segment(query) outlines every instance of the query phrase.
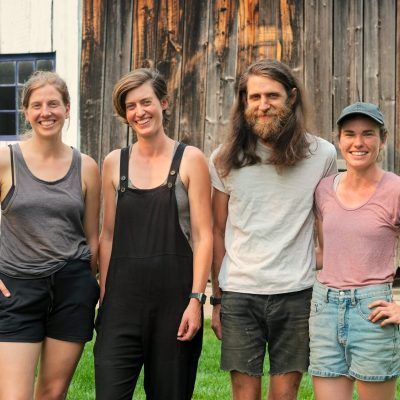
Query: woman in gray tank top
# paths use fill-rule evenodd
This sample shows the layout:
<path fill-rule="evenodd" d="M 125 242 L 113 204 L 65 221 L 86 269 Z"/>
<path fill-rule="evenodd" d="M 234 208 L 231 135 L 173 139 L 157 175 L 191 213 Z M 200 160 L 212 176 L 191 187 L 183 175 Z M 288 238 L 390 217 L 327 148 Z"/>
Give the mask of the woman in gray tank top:
<path fill-rule="evenodd" d="M 0 198 L 1 202 L 0 271 L 0 399 L 33 399 L 35 373 L 39 358 L 41 359 L 34 399 L 55 398 L 64 398 L 86 341 L 92 339 L 94 312 L 100 290 L 94 275 L 97 269 L 98 229 L 100 181 L 98 169 L 94 160 L 62 142 L 62 129 L 70 111 L 70 102 L 68 90 L 64 81 L 56 73 L 38 71 L 25 83 L 22 94 L 22 105 L 26 119 L 33 129 L 28 139 L 12 146 L 0 149 Z"/>

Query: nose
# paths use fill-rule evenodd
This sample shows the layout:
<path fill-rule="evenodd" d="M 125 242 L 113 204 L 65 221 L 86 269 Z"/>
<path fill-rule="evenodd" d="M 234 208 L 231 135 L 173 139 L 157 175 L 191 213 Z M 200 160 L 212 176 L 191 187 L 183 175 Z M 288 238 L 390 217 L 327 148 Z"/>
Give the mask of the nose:
<path fill-rule="evenodd" d="M 364 142 L 364 139 L 362 135 L 356 135 L 354 138 L 354 144 L 356 147 L 360 147 L 363 146 Z"/>
<path fill-rule="evenodd" d="M 41 109 L 41 112 L 42 116 L 49 116 L 51 114 L 51 110 L 50 109 L 47 105 L 43 105 Z"/>
<path fill-rule="evenodd" d="M 144 107 L 142 105 L 138 104 L 136 108 L 136 112 L 137 116 L 143 116 L 145 112 Z"/>
<path fill-rule="evenodd" d="M 259 105 L 260 110 L 265 111 L 269 109 L 270 107 L 270 105 L 267 97 L 265 96 L 261 96 L 260 103 L 260 107 Z"/>

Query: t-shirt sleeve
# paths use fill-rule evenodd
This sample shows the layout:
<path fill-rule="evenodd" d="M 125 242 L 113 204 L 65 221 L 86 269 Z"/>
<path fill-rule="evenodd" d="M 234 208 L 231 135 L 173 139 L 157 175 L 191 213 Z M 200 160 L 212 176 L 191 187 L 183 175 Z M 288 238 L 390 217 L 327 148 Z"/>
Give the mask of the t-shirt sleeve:
<path fill-rule="evenodd" d="M 326 177 L 337 173 L 338 172 L 337 167 L 337 155 L 335 147 L 331 144 L 330 147 L 329 151 L 329 155 L 327 159 L 324 174 L 323 176 Z"/>
<path fill-rule="evenodd" d="M 315 217 L 316 218 L 321 221 L 323 220 L 320 206 L 321 204 L 321 188 L 319 183 L 314 193 L 314 197 L 313 210 Z"/>
<path fill-rule="evenodd" d="M 209 171 L 211 179 L 212 185 L 213 187 L 222 192 L 228 194 L 228 192 L 225 186 L 223 181 L 220 177 L 215 166 L 214 160 L 218 151 L 218 149 L 214 151 L 210 157 L 209 162 Z"/>

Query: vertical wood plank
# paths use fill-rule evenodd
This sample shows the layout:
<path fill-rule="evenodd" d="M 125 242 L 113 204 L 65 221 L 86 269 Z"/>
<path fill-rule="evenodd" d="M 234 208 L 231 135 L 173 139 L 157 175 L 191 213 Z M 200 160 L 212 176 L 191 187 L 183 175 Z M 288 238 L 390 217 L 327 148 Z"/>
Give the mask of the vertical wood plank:
<path fill-rule="evenodd" d="M 259 19 L 259 0 L 239 0 L 238 21 L 238 55 L 236 76 L 240 76 L 246 69 L 257 57 L 257 47 Z M 262 32 L 266 39 L 270 39 L 267 32 Z M 271 27 L 271 31 L 274 31 L 275 27 Z M 273 35 L 270 31 L 269 35 Z M 275 51 L 272 49 L 271 53 Z"/>
<path fill-rule="evenodd" d="M 332 18 L 333 6 L 331 1 L 305 0 L 305 57 L 304 61 L 305 67 L 304 82 L 311 104 L 316 111 L 314 114 L 315 133 L 329 141 L 333 141 L 332 128 L 334 124 L 332 117 L 332 42 Z"/>
<path fill-rule="evenodd" d="M 181 97 L 180 101 L 182 106 L 180 112 L 180 131 L 179 138 L 184 142 L 189 143 L 202 149 L 204 141 L 205 98 L 206 90 L 206 75 L 208 36 L 208 11 L 210 4 L 210 0 L 198 2 L 190 2 L 190 6 L 185 11 L 185 24 L 183 54 L 183 73 Z"/>
<path fill-rule="evenodd" d="M 101 159 L 101 143 L 100 136 L 102 129 L 103 103 L 104 66 L 105 54 L 106 1 L 102 0 L 83 0 L 82 27 L 81 73 L 80 86 L 80 145 L 81 151 L 90 155 L 100 164 Z"/>
<path fill-rule="evenodd" d="M 394 137 L 395 115 L 395 89 L 396 63 L 396 7 L 395 0 L 380 1 L 376 0 L 371 0 L 364 3 L 364 95 L 364 100 L 379 105 L 385 117 L 385 122 L 389 132 L 388 140 L 386 146 L 383 162 L 384 169 L 394 170 Z"/>
<path fill-rule="evenodd" d="M 258 23 L 257 31 L 254 33 L 255 39 L 255 52 L 253 52 L 254 56 L 252 60 L 253 62 L 257 58 L 269 58 L 282 60 L 282 35 L 280 0 L 259 0 L 258 9 L 258 22 L 257 19 L 257 13 L 254 14 L 254 24 Z M 287 3 L 283 2 L 285 7 Z"/>
<path fill-rule="evenodd" d="M 228 128 L 230 110 L 234 100 L 235 77 L 237 53 L 237 1 L 223 0 L 216 0 L 211 4 L 210 13 L 209 36 L 207 73 L 207 91 L 205 127 L 204 151 L 207 156 L 220 144 Z"/>
<path fill-rule="evenodd" d="M 280 18 L 279 23 L 281 27 L 281 60 L 291 67 L 296 77 L 302 82 L 304 82 L 304 45 L 305 41 L 304 36 L 304 0 L 280 0 Z"/>
<path fill-rule="evenodd" d="M 105 47 L 106 51 L 105 60 L 104 83 L 104 99 L 101 136 L 101 155 L 102 159 L 113 149 L 122 147 L 126 145 L 128 140 L 128 128 L 119 121 L 114 115 L 112 104 L 112 94 L 113 88 L 117 80 L 124 74 L 130 70 L 131 62 L 132 23 L 133 5 L 133 0 L 107 1 L 107 31 Z"/>
<path fill-rule="evenodd" d="M 184 31 L 184 21 L 183 17 L 184 11 L 184 0 L 167 0 L 159 2 L 158 20 L 157 27 L 156 68 L 160 71 L 167 81 L 168 91 L 170 98 L 170 103 L 169 107 L 171 114 L 170 123 L 167 129 L 168 135 L 175 139 L 179 139 L 179 119 L 181 104 L 180 105 L 181 86 L 182 64 L 183 35 Z"/>
<path fill-rule="evenodd" d="M 333 71 L 334 77 L 333 92 L 334 98 L 333 121 L 335 121 L 343 108 L 353 102 L 363 99 L 363 86 L 362 82 L 363 72 L 363 61 L 362 57 L 363 43 L 362 31 L 363 17 L 363 0 L 357 0 L 350 1 L 344 0 L 336 0 L 334 3 L 333 16 Z"/>
<path fill-rule="evenodd" d="M 133 68 L 148 67 L 155 67 L 155 49 L 157 41 L 157 1 L 147 0 L 134 0 L 134 7 L 133 32 L 133 47 L 132 51 L 133 57 Z"/>

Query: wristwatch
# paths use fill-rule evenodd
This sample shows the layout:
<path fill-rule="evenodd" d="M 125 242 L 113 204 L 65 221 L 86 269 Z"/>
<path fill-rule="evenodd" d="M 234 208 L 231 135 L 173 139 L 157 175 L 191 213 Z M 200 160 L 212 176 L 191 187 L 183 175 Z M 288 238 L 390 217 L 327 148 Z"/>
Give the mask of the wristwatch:
<path fill-rule="evenodd" d="M 214 306 L 217 305 L 221 304 L 221 297 L 216 297 L 212 295 L 210 297 L 210 304 Z"/>
<path fill-rule="evenodd" d="M 201 304 L 205 304 L 207 296 L 203 293 L 196 293 L 192 292 L 189 296 L 189 298 L 194 298 L 198 300 Z"/>

